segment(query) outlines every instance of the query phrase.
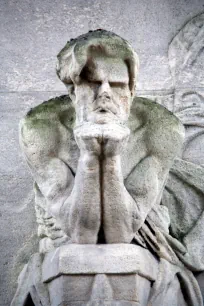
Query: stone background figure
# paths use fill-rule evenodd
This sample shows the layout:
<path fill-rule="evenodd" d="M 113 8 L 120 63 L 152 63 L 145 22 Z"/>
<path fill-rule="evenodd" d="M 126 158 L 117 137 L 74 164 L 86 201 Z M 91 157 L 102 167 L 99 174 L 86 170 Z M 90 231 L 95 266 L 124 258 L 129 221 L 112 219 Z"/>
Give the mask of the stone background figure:
<path fill-rule="evenodd" d="M 170 172 L 169 179 L 166 186 L 162 201 L 168 207 L 172 221 L 171 228 L 171 233 L 187 247 L 188 253 L 184 256 L 189 265 L 194 266 L 195 271 L 201 271 L 203 268 L 203 257 L 204 255 L 202 242 L 203 240 L 203 210 L 204 196 L 203 189 L 204 183 L 203 179 L 204 175 L 203 164 L 204 149 L 203 142 L 204 138 L 203 119 L 204 110 L 203 97 L 203 58 L 204 54 L 203 50 L 204 38 L 204 14 L 200 14 L 187 23 L 175 37 L 172 41 L 169 47 L 169 60 L 172 77 L 175 86 L 173 107 L 172 110 L 185 126 L 185 141 L 183 147 L 182 160 L 176 160 Z M 203 277 L 201 273 L 198 277 L 201 286 L 203 289 Z"/>
<path fill-rule="evenodd" d="M 109 29 L 127 38 L 139 53 L 141 64 L 137 90 L 138 95 L 152 97 L 164 105 L 170 110 L 173 110 L 173 99 L 172 80 L 168 68 L 167 47 L 171 40 L 183 25 L 203 10 L 203 1 L 185 2 L 170 1 L 171 3 L 147 3 L 130 1 L 128 5 L 118 0 L 117 6 L 113 3 L 108 1 L 102 2 L 98 1 L 82 3 L 78 0 L 74 6 L 72 2 L 62 2 L 55 4 L 55 1 L 41 3 L 36 0 L 35 4 L 24 1 L 17 3 L 13 1 L 7 1 L 2 4 L 2 29 L 1 33 L 3 45 L 2 51 L 1 104 L 1 113 L 2 117 L 0 130 L 2 142 L 1 151 L 1 229 L 1 245 L 3 245 L 1 260 L 1 272 L 0 306 L 8 305 L 15 291 L 16 278 L 23 266 L 28 260 L 31 254 L 37 250 L 36 225 L 33 202 L 32 180 L 26 168 L 18 146 L 18 122 L 30 108 L 54 96 L 65 93 L 64 88 L 55 76 L 54 69 L 55 56 L 66 40 L 76 36 L 91 29 L 102 28 Z M 195 85 L 191 83 L 191 89 L 198 87 L 201 95 L 191 95 L 200 104 L 203 84 Z M 196 162 L 196 155 L 201 159 L 199 146 L 192 161 Z M 176 86 L 177 92 L 183 87 L 182 81 Z M 52 236 L 52 220 L 47 216 L 51 225 L 49 229 Z M 196 198 L 199 207 L 202 200 L 202 194 L 200 199 Z M 42 225 L 39 230 L 43 231 L 48 230 Z M 16 261 L 15 270 L 11 269 Z M 36 215 L 41 219 L 41 213 Z M 179 47 L 175 46 L 175 53 Z M 57 234 L 56 227 L 53 232 Z M 196 194 L 200 196 L 200 190 Z M 187 100 L 183 99 L 184 105 Z M 190 31 L 186 27 L 186 32 Z M 59 237 L 63 234 L 59 232 Z"/>

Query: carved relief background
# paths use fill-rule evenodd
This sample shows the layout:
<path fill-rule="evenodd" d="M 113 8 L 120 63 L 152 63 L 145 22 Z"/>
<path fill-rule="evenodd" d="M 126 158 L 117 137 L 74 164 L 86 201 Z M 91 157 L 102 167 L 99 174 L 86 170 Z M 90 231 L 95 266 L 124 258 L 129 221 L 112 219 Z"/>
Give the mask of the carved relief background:
<path fill-rule="evenodd" d="M 204 240 L 203 234 L 204 172 L 204 27 L 203 1 L 196 1 L 190 4 L 182 0 L 179 5 L 175 0 L 168 4 L 158 4 L 157 8 L 153 3 L 140 1 L 136 4 L 130 0 L 126 5 L 120 0 L 117 7 L 110 1 L 89 1 L 85 4 L 81 1 L 77 1 L 74 5 L 72 1 L 62 1 L 60 5 L 55 1 L 31 4 L 30 1 L 25 0 L 20 3 L 13 1 L 2 2 L 2 59 L 2 70 L 0 113 L 1 118 L 0 125 L 1 149 L 0 166 L 1 238 L 2 254 L 0 260 L 1 265 L 0 294 L 0 305 L 4 306 L 9 304 L 16 288 L 16 279 L 23 265 L 37 249 L 36 225 L 32 179 L 26 166 L 18 145 L 18 122 L 30 108 L 52 97 L 67 93 L 55 75 L 55 56 L 67 40 L 91 29 L 100 28 L 111 30 L 126 38 L 132 43 L 139 55 L 141 64 L 137 95 L 152 98 L 176 114 L 185 126 L 186 136 L 182 154 L 179 158 L 192 164 L 185 173 L 185 167 L 175 162 L 171 172 L 163 198 L 163 202 L 167 205 L 175 221 L 172 225 L 172 232 L 187 243 L 194 240 L 194 235 L 200 235 L 200 241 Z M 181 222 L 180 218 L 190 218 L 191 228 L 185 228 L 185 222 Z M 200 244 L 192 246 L 202 254 L 204 247 Z M 183 202 L 184 198 L 189 200 L 185 206 Z M 172 205 L 176 200 L 179 206 Z M 188 179 L 192 173 L 192 180 Z M 179 211 L 174 211 L 177 206 Z"/>

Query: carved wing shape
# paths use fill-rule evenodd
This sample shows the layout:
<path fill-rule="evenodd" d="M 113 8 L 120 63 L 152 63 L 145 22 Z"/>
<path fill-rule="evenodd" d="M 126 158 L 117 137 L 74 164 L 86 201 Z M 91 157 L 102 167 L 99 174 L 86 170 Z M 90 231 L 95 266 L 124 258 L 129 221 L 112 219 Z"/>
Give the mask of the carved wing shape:
<path fill-rule="evenodd" d="M 169 48 L 169 63 L 175 87 L 174 104 L 173 112 L 177 115 L 185 126 L 186 134 L 183 150 L 182 159 L 176 159 L 170 171 L 169 177 L 164 192 L 162 200 L 162 204 L 167 206 L 169 210 L 171 222 L 170 230 L 172 235 L 184 244 L 189 252 L 181 259 L 186 263 L 196 270 L 204 270 L 204 85 L 204 13 L 197 16 L 185 25 L 172 41 Z"/>

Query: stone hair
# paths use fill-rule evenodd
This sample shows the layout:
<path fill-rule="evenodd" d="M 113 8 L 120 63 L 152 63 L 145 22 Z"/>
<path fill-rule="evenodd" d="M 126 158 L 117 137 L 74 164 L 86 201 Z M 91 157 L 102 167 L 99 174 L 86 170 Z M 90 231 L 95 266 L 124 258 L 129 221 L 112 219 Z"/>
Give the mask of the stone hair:
<path fill-rule="evenodd" d="M 136 53 L 129 43 L 124 39 L 112 32 L 104 30 L 99 29 L 94 31 L 89 31 L 88 33 L 81 35 L 74 39 L 71 39 L 59 53 L 57 57 L 58 59 L 58 63 L 56 68 L 57 74 L 61 81 L 68 85 L 78 82 L 80 79 L 80 75 L 88 60 L 92 57 L 97 54 L 103 54 L 106 56 L 116 58 L 122 58 L 128 67 L 129 75 L 129 85 L 132 95 L 134 95 L 136 84 L 136 79 L 139 63 L 138 57 Z"/>

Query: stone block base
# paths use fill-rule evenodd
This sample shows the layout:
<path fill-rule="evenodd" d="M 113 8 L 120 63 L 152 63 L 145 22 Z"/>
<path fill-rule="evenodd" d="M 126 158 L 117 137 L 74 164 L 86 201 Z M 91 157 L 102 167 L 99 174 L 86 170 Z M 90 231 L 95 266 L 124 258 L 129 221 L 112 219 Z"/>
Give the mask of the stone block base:
<path fill-rule="evenodd" d="M 51 306 L 62 305 L 127 305 L 147 305 L 149 295 L 152 282 L 156 279 L 158 265 L 157 261 L 149 251 L 136 245 L 119 244 L 113 245 L 70 245 L 64 246 L 57 250 L 46 255 L 43 264 L 43 281 L 47 283 L 51 302 Z"/>
<path fill-rule="evenodd" d="M 62 306 L 75 305 L 85 305 L 89 306 L 104 305 L 132 305 L 137 306 L 142 305 L 146 306 L 148 301 L 151 285 L 150 281 L 138 275 L 134 274 L 127 275 L 127 274 L 116 275 L 99 274 L 90 276 L 83 275 L 81 276 L 61 276 L 55 279 L 48 284 L 48 288 L 50 297 L 51 305 L 54 306 L 58 305 Z"/>
<path fill-rule="evenodd" d="M 158 260 L 147 250 L 136 245 L 121 244 L 103 245 L 76 245 L 70 244 L 59 248 L 43 256 L 39 254 L 32 258 L 24 272 L 19 283 L 19 287 L 13 301 L 12 306 L 27 306 L 25 299 L 30 296 L 35 306 L 41 305 L 44 306 L 71 306 L 124 305 L 147 306 L 152 284 L 156 280 L 158 272 Z M 41 256 L 41 264 L 39 264 L 39 256 Z M 25 286 L 25 282 L 30 284 Z"/>

